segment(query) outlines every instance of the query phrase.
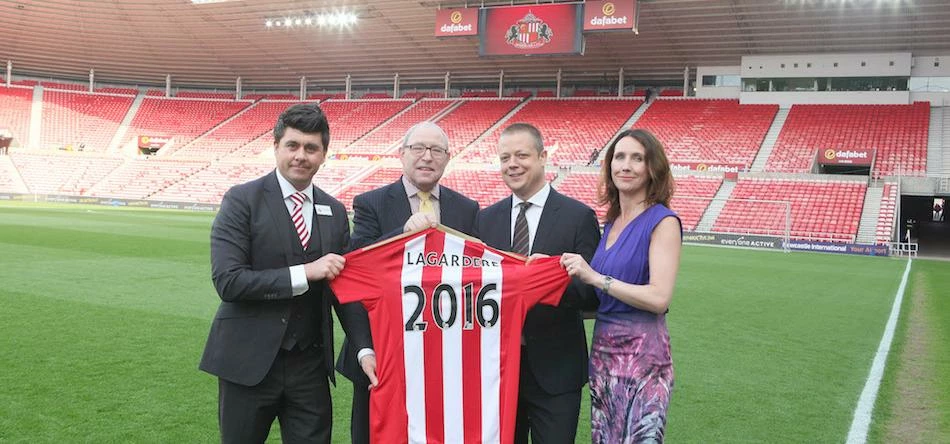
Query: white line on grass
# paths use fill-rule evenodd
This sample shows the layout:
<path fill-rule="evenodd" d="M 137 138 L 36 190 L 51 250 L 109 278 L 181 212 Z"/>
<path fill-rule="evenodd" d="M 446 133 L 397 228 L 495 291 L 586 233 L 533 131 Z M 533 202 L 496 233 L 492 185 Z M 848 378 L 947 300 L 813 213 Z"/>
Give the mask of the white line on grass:
<path fill-rule="evenodd" d="M 911 266 L 911 261 L 909 258 L 901 282 L 897 291 L 890 315 L 886 325 L 884 333 L 873 361 L 870 373 L 860 396 L 854 415 L 847 439 L 847 444 L 864 444 L 867 440 L 867 435 L 875 402 L 884 370 L 885 364 L 891 345 Z"/>

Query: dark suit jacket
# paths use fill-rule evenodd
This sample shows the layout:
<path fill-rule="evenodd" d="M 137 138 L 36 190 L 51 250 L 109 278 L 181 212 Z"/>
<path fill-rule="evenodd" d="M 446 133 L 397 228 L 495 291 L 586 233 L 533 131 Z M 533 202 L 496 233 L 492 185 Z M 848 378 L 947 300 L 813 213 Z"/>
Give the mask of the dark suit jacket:
<path fill-rule="evenodd" d="M 314 187 L 314 205 L 329 205 L 333 216 L 322 216 L 314 212 L 313 220 L 320 239 L 320 250 L 313 248 L 304 251 L 299 242 L 282 195 L 275 171 L 263 177 L 231 188 L 225 195 L 211 230 L 211 259 L 213 283 L 222 301 L 214 318 L 199 368 L 231 382 L 248 386 L 256 385 L 266 376 L 280 348 L 293 298 L 289 267 L 314 260 L 327 253 L 345 253 L 349 240 L 349 229 L 345 206 L 318 188 Z M 307 292 L 296 297 L 318 298 L 315 318 L 321 320 L 321 338 L 330 380 L 335 380 L 331 365 L 333 361 L 333 331 L 330 305 L 335 304 L 345 331 L 368 331 L 368 320 L 358 312 L 358 304 L 339 305 L 324 281 L 311 281 Z M 354 340 L 368 347 L 369 338 L 356 336 Z"/>
<path fill-rule="evenodd" d="M 406 222 L 413 213 L 401 178 L 393 183 L 357 196 L 353 201 L 354 217 L 353 235 L 350 243 L 351 249 L 361 248 L 387 238 L 402 234 Z M 477 202 L 440 184 L 440 194 L 439 203 L 441 224 L 471 235 L 479 207 Z M 360 347 L 351 347 L 348 334 L 342 348 L 336 368 L 343 375 L 352 381 L 362 383 L 365 376 L 362 372 L 357 359 L 357 355 Z"/>
<path fill-rule="evenodd" d="M 561 304 L 557 307 L 538 305 L 528 311 L 523 330 L 526 342 L 522 365 L 528 367 L 541 387 L 550 394 L 559 394 L 580 389 L 588 380 L 587 342 L 584 326 L 579 308 L 582 304 L 582 296 L 576 285 L 570 285 L 562 298 Z M 590 261 L 600 240 L 600 230 L 594 211 L 586 205 L 559 193 L 552 188 L 543 208 L 531 252 L 552 255 L 557 255 L 568 252 L 577 253 Z M 510 196 L 479 212 L 476 224 L 476 235 L 490 247 L 511 251 L 511 222 L 512 200 Z"/>

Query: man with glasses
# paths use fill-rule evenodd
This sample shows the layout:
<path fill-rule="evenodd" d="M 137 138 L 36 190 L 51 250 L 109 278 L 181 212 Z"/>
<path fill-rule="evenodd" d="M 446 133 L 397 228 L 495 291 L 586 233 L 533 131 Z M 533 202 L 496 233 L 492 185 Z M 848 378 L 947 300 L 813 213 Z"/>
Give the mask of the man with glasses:
<path fill-rule="evenodd" d="M 467 234 L 472 234 L 475 218 L 479 208 L 477 202 L 438 183 L 450 159 L 448 135 L 435 123 L 424 121 L 410 128 L 404 137 L 399 152 L 403 170 L 403 176 L 393 183 L 355 197 L 353 204 L 353 232 L 350 245 L 353 250 L 405 232 L 442 224 Z M 359 363 L 361 358 L 374 352 L 370 349 L 355 350 L 346 339 L 335 368 L 354 384 L 353 405 L 351 416 L 351 439 L 354 444 L 369 443 L 369 381 Z"/>

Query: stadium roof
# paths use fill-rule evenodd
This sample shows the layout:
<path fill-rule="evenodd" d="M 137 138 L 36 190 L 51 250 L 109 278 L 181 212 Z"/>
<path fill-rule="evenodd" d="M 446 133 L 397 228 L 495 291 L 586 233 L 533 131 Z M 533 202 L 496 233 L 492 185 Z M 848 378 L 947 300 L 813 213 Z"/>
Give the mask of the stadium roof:
<path fill-rule="evenodd" d="M 84 79 L 94 67 L 98 81 L 161 85 L 170 73 L 176 85 L 229 87 L 239 75 L 246 86 L 295 88 L 299 78 L 341 86 L 347 72 L 353 75 L 354 84 L 387 83 L 397 71 L 405 86 L 428 79 L 437 85 L 449 70 L 455 79 L 481 79 L 489 83 L 503 69 L 508 80 L 552 80 L 555 72 L 562 68 L 566 79 L 615 77 L 622 66 L 627 77 L 636 80 L 682 80 L 684 67 L 738 65 L 741 56 L 804 53 L 911 52 L 916 56 L 950 54 L 950 8 L 946 0 L 640 0 L 639 36 L 631 32 L 587 34 L 585 56 L 480 58 L 475 37 L 434 38 L 435 9 L 466 5 L 465 1 L 369 0 L 256 1 L 240 0 L 195 4 L 188 0 L 13 0 L 0 3 L 0 61 L 13 60 L 15 74 Z M 264 19 L 311 12 L 336 11 L 343 8 L 357 12 L 360 22 L 349 30 L 265 28 Z M 472 1 L 468 5 L 534 4 L 539 1 Z"/>

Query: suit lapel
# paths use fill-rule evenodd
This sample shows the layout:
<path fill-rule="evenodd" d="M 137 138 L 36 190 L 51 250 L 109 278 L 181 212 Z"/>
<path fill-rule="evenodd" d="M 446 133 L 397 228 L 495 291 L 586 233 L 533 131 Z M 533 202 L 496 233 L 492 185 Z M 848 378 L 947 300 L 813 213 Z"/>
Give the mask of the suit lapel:
<path fill-rule="evenodd" d="M 511 251 L 512 247 L 512 223 L 511 218 L 513 199 L 510 195 L 501 207 L 503 214 L 498 218 L 501 222 L 498 229 L 501 234 L 501 238 L 504 239 L 503 243 L 499 243 L 507 246 L 506 251 Z"/>
<path fill-rule="evenodd" d="M 330 202 L 327 195 L 315 186 L 313 188 L 314 204 L 313 225 L 317 226 L 320 237 L 320 239 L 322 254 L 326 254 L 334 251 L 331 244 L 332 238 L 330 227 L 332 219 L 339 216 L 337 215 L 333 215 L 326 220 L 326 223 L 318 223 L 318 220 L 321 216 L 317 213 L 316 208 L 317 205 L 324 205 L 330 207 Z"/>
<path fill-rule="evenodd" d="M 290 235 L 293 233 L 293 226 L 276 176 L 276 172 L 273 172 L 264 183 L 264 200 L 272 217 L 273 223 L 272 225 L 277 233 L 278 238 L 283 239 L 283 249 L 287 263 L 292 263 L 292 256 L 295 240 L 298 247 L 300 241 Z"/>
<path fill-rule="evenodd" d="M 536 252 L 547 251 L 547 244 L 556 232 L 557 222 L 557 214 L 561 206 L 561 202 L 560 195 L 552 188 L 542 209 L 542 212 L 534 238 L 534 242 L 531 249 L 532 253 Z"/>
<path fill-rule="evenodd" d="M 387 232 L 403 226 L 412 214 L 408 198 L 406 194 L 406 190 L 402 183 L 402 177 L 389 187 L 387 195 L 387 202 L 382 206 L 390 210 L 386 216 L 389 223 L 382 227 L 382 232 Z"/>

